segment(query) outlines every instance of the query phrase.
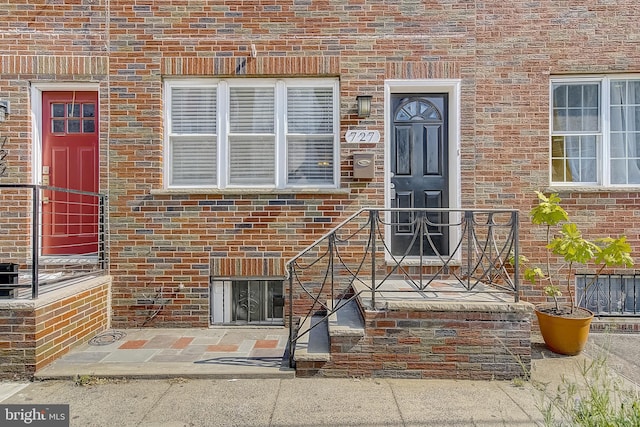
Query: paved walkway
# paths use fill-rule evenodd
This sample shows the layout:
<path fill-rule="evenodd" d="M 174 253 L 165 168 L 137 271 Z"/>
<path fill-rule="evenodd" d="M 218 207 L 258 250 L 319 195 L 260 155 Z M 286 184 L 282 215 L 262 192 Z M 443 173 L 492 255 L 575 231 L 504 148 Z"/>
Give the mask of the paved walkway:
<path fill-rule="evenodd" d="M 279 366 L 285 350 L 287 333 L 285 328 L 235 329 L 153 329 L 112 331 L 73 351 L 37 374 L 42 378 L 74 378 L 74 381 L 36 381 L 32 383 L 0 383 L 0 403 L 5 404 L 70 404 L 70 426 L 163 426 L 383 426 L 542 426 L 543 418 L 538 406 L 544 393 L 536 385 L 546 385 L 546 391 L 552 394 L 563 376 L 579 379 L 578 371 L 581 364 L 602 351 L 607 351 L 611 367 L 633 383 L 640 384 L 640 335 L 592 334 L 584 355 L 560 356 L 549 351 L 539 341 L 534 343 L 531 382 L 503 381 L 293 378 L 293 372 Z"/>
<path fill-rule="evenodd" d="M 175 376 L 194 378 L 265 378 L 294 377 L 294 371 L 283 367 L 282 360 L 287 346 L 288 329 L 281 327 L 249 328 L 236 327 L 231 328 L 183 329 L 157 329 L 151 328 L 119 330 L 110 330 L 95 337 L 87 343 L 74 349 L 69 353 L 36 373 L 38 379 L 71 378 L 86 376 L 142 378 L 166 378 Z"/>

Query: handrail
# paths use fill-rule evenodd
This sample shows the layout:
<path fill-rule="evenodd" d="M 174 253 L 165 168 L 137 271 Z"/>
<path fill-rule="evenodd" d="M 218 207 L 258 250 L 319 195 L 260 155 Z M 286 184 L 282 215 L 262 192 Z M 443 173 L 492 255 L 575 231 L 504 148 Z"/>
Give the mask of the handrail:
<path fill-rule="evenodd" d="M 316 314 L 325 319 L 345 305 L 332 303 L 333 308 L 329 308 L 326 300 L 344 298 L 348 300 L 368 294 L 370 309 L 378 309 L 376 300 L 383 287 L 385 292 L 409 292 L 434 295 L 445 299 L 447 292 L 455 292 L 435 285 L 436 281 L 450 281 L 457 292 L 508 295 L 515 301 L 519 301 L 518 262 L 518 211 L 511 209 L 466 209 L 430 208 L 420 209 L 398 208 L 363 208 L 347 218 L 286 263 L 289 287 L 289 302 L 288 306 L 290 362 L 293 366 L 295 342 L 312 330 L 315 325 L 306 330 L 295 330 L 296 319 L 302 325 L 307 318 Z M 398 250 L 397 245 L 389 240 L 392 230 L 405 230 L 404 250 Z M 402 280 L 406 287 L 402 289 L 391 289 L 385 286 L 395 280 Z M 509 264 L 510 259 L 515 260 L 514 265 Z"/>
<path fill-rule="evenodd" d="M 88 275 L 102 274 L 106 271 L 108 264 L 106 241 L 107 227 L 106 208 L 108 200 L 106 194 L 35 184 L 16 184 L 0 184 L 0 200 L 7 196 L 1 190 L 27 190 L 31 194 L 26 197 L 17 197 L 14 203 L 5 205 L 6 212 L 2 217 L 0 227 L 4 228 L 5 233 L 0 240 L 0 250 L 1 260 L 25 266 L 30 273 L 27 284 L 21 280 L 17 283 L 1 283 L 0 289 L 10 289 L 31 288 L 31 299 L 38 298 L 42 284 L 52 285 Z M 44 214 L 42 192 L 54 194 L 63 193 L 91 197 L 89 202 L 85 198 L 74 200 L 67 199 L 63 200 L 52 199 L 50 202 L 65 206 L 70 210 L 69 218 L 84 218 L 95 213 L 95 222 L 88 222 L 78 219 L 56 224 L 56 216 L 50 216 L 50 227 L 68 225 L 79 228 L 89 226 L 95 231 L 82 230 L 65 236 L 71 240 L 75 236 L 83 238 L 87 247 L 96 247 L 95 251 L 88 252 L 77 245 L 67 243 L 63 237 L 64 244 L 56 247 L 45 245 L 43 240 L 45 231 L 40 217 Z M 47 261 L 43 264 L 43 255 L 46 250 L 59 255 L 47 256 Z M 95 242 L 91 239 L 95 234 Z M 30 215 L 23 214 L 30 211 Z"/>

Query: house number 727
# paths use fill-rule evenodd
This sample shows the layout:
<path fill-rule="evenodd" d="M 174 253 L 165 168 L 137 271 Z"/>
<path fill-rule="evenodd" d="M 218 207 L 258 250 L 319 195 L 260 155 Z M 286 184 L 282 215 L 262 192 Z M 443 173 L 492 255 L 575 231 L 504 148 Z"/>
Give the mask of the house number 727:
<path fill-rule="evenodd" d="M 375 130 L 348 130 L 345 135 L 346 142 L 351 143 L 376 143 L 380 141 L 380 135 L 379 131 Z"/>

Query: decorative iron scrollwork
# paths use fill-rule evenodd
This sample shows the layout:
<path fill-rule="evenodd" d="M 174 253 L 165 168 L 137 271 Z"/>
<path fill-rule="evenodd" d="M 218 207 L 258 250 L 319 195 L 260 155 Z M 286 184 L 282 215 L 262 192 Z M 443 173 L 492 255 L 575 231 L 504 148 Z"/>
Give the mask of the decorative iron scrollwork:
<path fill-rule="evenodd" d="M 8 139 L 9 138 L 5 136 L 4 138 L 0 138 L 0 177 L 7 176 L 6 169 L 7 171 L 7 163 L 6 158 L 8 154 L 7 150 L 5 149 L 5 145 Z"/>

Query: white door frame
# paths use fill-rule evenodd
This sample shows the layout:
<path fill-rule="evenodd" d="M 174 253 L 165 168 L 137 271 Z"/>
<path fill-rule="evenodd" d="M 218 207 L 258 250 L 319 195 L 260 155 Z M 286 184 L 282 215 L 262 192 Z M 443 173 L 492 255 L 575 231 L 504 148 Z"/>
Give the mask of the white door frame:
<path fill-rule="evenodd" d="M 48 82 L 32 82 L 30 89 L 31 107 L 32 150 L 32 183 L 37 184 L 42 184 L 42 92 L 49 91 L 97 91 L 98 105 L 100 101 L 99 83 L 77 82 L 66 82 L 62 83 Z M 98 121 L 102 113 L 101 109 L 98 108 Z M 102 134 L 102 127 L 100 131 Z"/>
<path fill-rule="evenodd" d="M 384 81 L 384 133 L 385 137 L 384 158 L 384 186 L 385 208 L 391 208 L 391 177 L 390 166 L 391 146 L 393 123 L 391 119 L 391 95 L 401 93 L 448 93 L 448 153 L 449 207 L 453 209 L 461 208 L 460 136 L 461 130 L 461 79 L 434 79 L 400 80 L 390 79 Z M 460 239 L 458 227 L 449 227 L 449 236 L 450 242 L 456 242 Z M 438 265 L 442 263 L 437 257 L 429 257 L 422 263 Z M 385 240 L 389 241 L 391 234 L 391 225 L 385 225 Z M 460 216 L 454 214 L 450 216 L 450 222 L 456 222 Z M 391 216 L 387 211 L 384 221 L 389 224 Z M 418 261 L 414 258 L 405 260 L 408 265 Z M 460 259 L 461 255 L 458 251 L 454 256 L 454 261 Z M 388 252 L 386 256 L 388 262 L 394 262 Z"/>

